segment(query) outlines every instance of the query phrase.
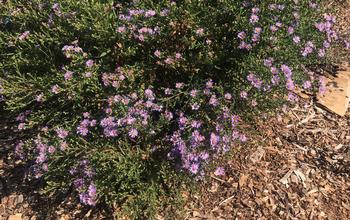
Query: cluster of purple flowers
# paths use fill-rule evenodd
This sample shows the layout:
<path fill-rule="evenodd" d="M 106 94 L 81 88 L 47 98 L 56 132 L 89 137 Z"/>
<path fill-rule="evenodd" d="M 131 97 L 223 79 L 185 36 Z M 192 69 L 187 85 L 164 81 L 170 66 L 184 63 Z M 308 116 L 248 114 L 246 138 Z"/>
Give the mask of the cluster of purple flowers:
<path fill-rule="evenodd" d="M 80 122 L 78 127 L 77 128 L 77 133 L 83 136 L 87 136 L 89 132 L 89 127 L 95 127 L 97 122 L 95 119 L 90 119 L 90 114 L 87 112 L 86 111 L 83 115 L 84 119 Z"/>
<path fill-rule="evenodd" d="M 97 200 L 97 189 L 93 181 L 93 180 L 95 176 L 95 172 L 91 167 L 90 162 L 85 159 L 80 161 L 79 162 L 75 167 L 71 168 L 69 172 L 72 176 L 75 179 L 73 183 L 75 188 L 79 193 L 79 198 L 81 203 L 87 205 L 93 206 L 96 204 Z"/>
<path fill-rule="evenodd" d="M 160 29 L 158 26 L 152 27 L 141 26 L 143 21 L 144 22 L 148 20 L 146 19 L 151 19 L 156 16 L 160 16 L 163 17 L 168 15 L 170 11 L 169 9 L 164 9 L 159 12 L 159 13 L 156 11 L 152 9 L 148 10 L 140 9 L 129 9 L 126 13 L 122 14 L 119 15 L 119 19 L 125 23 L 117 28 L 117 32 L 123 34 L 127 33 L 135 39 L 140 40 L 138 41 L 143 42 L 145 41 L 147 37 L 151 37 L 160 33 Z"/>
<path fill-rule="evenodd" d="M 28 115 L 32 112 L 29 110 L 27 110 L 21 113 L 16 117 L 16 121 L 19 123 L 17 128 L 19 129 L 17 130 L 21 130 L 25 129 L 26 122 Z"/>
<path fill-rule="evenodd" d="M 83 54 L 83 51 L 81 47 L 72 45 L 65 45 L 62 49 L 62 50 L 67 58 L 71 58 L 78 54 Z"/>
<path fill-rule="evenodd" d="M 56 148 L 55 147 L 51 145 L 47 145 L 47 143 L 44 143 L 41 137 L 38 137 L 35 141 L 36 147 L 37 157 L 36 155 L 35 165 L 33 166 L 34 170 L 34 174 L 36 178 L 40 178 L 43 174 L 44 173 L 48 171 L 48 163 L 47 163 L 49 155 L 50 155 L 56 152 Z"/>
<path fill-rule="evenodd" d="M 262 86 L 262 82 L 263 84 L 262 80 L 259 79 L 255 74 L 251 73 L 247 76 L 247 80 L 251 83 L 251 85 L 254 87 L 258 89 L 260 89 Z"/>
<path fill-rule="evenodd" d="M 238 140 L 243 141 L 247 140 L 246 136 L 238 132 L 237 125 L 239 121 L 239 117 L 231 112 L 229 109 L 230 104 L 232 104 L 232 96 L 229 92 L 221 95 L 213 90 L 213 81 L 209 80 L 203 89 L 192 89 L 189 94 L 191 98 L 190 106 L 194 113 L 175 112 L 175 118 L 172 113 L 170 119 L 176 118 L 177 128 L 169 138 L 172 148 L 168 155 L 170 159 L 180 160 L 179 168 L 199 177 L 205 175 L 205 165 L 221 154 L 224 154 L 230 150 L 234 142 Z M 211 121 L 208 121 L 200 117 L 200 112 L 208 107 L 212 108 Z M 216 175 L 223 175 L 225 170 L 221 169 L 217 170 Z M 203 103 L 201 107 L 198 103 Z M 174 92 L 176 94 L 176 88 Z"/>
<path fill-rule="evenodd" d="M 339 38 L 337 33 L 334 29 L 335 17 L 331 15 L 327 14 L 325 14 L 324 17 L 325 21 L 316 23 L 315 26 L 319 31 L 326 34 L 327 40 L 324 41 L 323 46 L 323 47 L 318 50 L 318 56 L 320 57 L 324 57 L 327 49 L 330 47 L 331 43 L 338 40 Z M 306 53 L 313 50 L 310 48 L 315 48 L 308 45 L 307 44 L 303 52 L 303 56 L 307 55 L 309 53 Z"/>
<path fill-rule="evenodd" d="M 238 47 L 240 49 L 244 49 L 251 50 L 253 47 L 254 46 L 259 43 L 263 29 L 262 28 L 258 26 L 254 26 L 253 31 L 250 42 L 248 42 L 247 36 L 246 32 L 242 31 L 237 34 L 237 36 L 240 41 L 240 43 Z M 259 21 L 259 17 L 258 14 L 260 11 L 260 9 L 255 7 L 253 8 L 252 9 L 252 13 L 250 19 L 250 23 L 254 25 Z"/>

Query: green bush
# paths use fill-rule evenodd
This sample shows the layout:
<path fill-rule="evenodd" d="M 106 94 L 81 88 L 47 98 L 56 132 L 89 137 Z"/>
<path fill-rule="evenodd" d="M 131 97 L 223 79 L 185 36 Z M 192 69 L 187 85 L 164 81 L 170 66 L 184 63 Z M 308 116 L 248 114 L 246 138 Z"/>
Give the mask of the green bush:
<path fill-rule="evenodd" d="M 43 1 L 39 0 L 25 1 L 6 1 L 0 7 L 0 77 L 1 93 L 8 111 L 17 114 L 18 128 L 15 132 L 27 133 L 25 140 L 19 140 L 15 147 L 16 156 L 31 164 L 32 178 L 45 178 L 45 192 L 55 194 L 73 187 L 82 204 L 94 206 L 98 203 L 105 203 L 119 207 L 122 212 L 116 214 L 135 218 L 152 217 L 161 207 L 179 203 L 181 190 L 194 182 L 203 180 L 209 172 L 224 176 L 224 168 L 217 165 L 216 161 L 235 147 L 235 143 L 247 141 L 247 136 L 239 125 L 250 117 L 272 108 L 287 96 L 289 101 L 296 101 L 297 97 L 293 92 L 296 85 L 312 91 L 318 88 L 324 90 L 323 80 L 314 73 L 307 71 L 318 65 L 330 62 L 326 52 L 334 43 L 342 43 L 333 28 L 335 18 L 322 10 L 318 3 L 305 0 L 283 1 L 276 0 L 252 1 L 209 0 L 157 1 L 147 0 L 135 1 Z"/>

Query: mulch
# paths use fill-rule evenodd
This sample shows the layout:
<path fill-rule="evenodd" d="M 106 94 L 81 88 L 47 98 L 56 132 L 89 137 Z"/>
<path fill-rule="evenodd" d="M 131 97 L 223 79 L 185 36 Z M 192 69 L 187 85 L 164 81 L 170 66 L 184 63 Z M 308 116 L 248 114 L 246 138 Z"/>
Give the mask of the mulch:
<path fill-rule="evenodd" d="M 342 118 L 331 114 L 311 104 L 299 104 L 289 109 L 284 113 L 259 122 L 257 130 L 261 132 L 248 144 L 240 147 L 239 151 L 226 166 L 227 174 L 224 178 L 219 179 L 215 178 L 203 188 L 202 196 L 192 197 L 192 203 L 188 205 L 188 219 L 335 219 L 350 219 L 350 114 Z"/>

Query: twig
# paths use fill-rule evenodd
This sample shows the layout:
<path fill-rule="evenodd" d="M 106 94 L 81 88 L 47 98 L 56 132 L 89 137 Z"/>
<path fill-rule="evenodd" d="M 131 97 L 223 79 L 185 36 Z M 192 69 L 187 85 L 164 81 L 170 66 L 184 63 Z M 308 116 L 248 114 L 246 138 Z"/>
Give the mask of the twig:
<path fill-rule="evenodd" d="M 210 177 L 216 180 L 217 180 L 222 183 L 226 183 L 227 182 L 223 180 L 212 175 Z"/>
<path fill-rule="evenodd" d="M 236 196 L 234 195 L 233 195 L 228 198 L 219 203 L 219 207 L 220 206 L 225 203 L 231 200 Z"/>

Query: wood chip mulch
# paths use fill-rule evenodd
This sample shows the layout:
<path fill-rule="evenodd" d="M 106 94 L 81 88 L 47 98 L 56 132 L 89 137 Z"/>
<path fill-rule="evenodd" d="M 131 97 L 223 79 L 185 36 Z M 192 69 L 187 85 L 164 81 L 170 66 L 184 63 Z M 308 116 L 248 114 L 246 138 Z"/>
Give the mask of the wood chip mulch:
<path fill-rule="evenodd" d="M 302 106 L 298 105 L 286 111 L 284 115 L 278 115 L 267 120 L 260 121 L 257 130 L 261 133 L 255 136 L 253 141 L 246 145 L 241 147 L 239 151 L 226 166 L 226 176 L 220 179 L 216 178 L 203 188 L 202 197 L 194 197 L 188 207 L 188 219 L 321 219 L 350 219 L 350 113 L 342 118 L 331 114 L 311 104 Z"/>

